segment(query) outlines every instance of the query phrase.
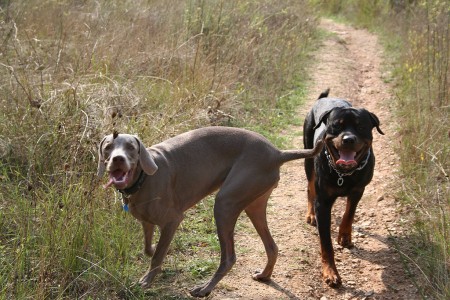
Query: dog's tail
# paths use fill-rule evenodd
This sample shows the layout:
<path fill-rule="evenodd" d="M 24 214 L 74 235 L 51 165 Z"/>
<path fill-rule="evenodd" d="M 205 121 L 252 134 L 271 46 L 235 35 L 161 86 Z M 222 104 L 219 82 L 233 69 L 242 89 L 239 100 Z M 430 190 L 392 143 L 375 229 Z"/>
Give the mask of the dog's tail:
<path fill-rule="evenodd" d="M 313 149 L 292 150 L 285 150 L 281 151 L 281 163 L 284 163 L 293 160 L 305 158 L 312 158 L 316 156 L 316 155 L 320 153 L 323 147 L 323 141 L 319 139 Z"/>
<path fill-rule="evenodd" d="M 320 94 L 318 98 L 319 99 L 323 98 L 327 98 L 329 94 L 330 90 L 330 88 L 327 89 Z"/>

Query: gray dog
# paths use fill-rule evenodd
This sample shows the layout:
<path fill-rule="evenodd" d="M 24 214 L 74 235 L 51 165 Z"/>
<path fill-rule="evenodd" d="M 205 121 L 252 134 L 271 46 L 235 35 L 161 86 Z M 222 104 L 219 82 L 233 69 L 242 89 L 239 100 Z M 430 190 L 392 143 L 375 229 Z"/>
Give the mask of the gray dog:
<path fill-rule="evenodd" d="M 126 134 L 115 134 L 106 136 L 100 143 L 99 152 L 98 175 L 102 176 L 106 170 L 109 174 L 109 181 L 105 187 L 112 185 L 122 193 L 125 205 L 129 206 L 130 213 L 142 223 L 145 239 L 145 253 L 152 257 L 151 266 L 139 282 L 143 288 L 147 288 L 161 270 L 162 263 L 176 230 L 183 218 L 183 213 L 206 196 L 219 189 L 215 198 L 214 213 L 221 250 L 221 259 L 218 269 L 210 281 L 191 290 L 191 295 L 198 297 L 207 296 L 232 267 L 236 259 L 234 247 L 234 228 L 238 217 L 244 209 L 263 241 L 268 260 L 263 271 L 253 275 L 254 280 L 269 281 L 276 261 L 278 249 L 269 231 L 266 216 L 267 201 L 273 189 L 278 185 L 280 166 L 287 161 L 315 156 L 322 150 L 322 142 L 318 143 L 314 149 L 280 151 L 261 135 L 244 129 L 221 127 L 208 127 L 195 130 L 182 134 L 146 149 L 140 140 L 134 136 Z M 152 247 L 152 239 L 155 225 L 159 227 L 161 235 L 156 248 Z"/>

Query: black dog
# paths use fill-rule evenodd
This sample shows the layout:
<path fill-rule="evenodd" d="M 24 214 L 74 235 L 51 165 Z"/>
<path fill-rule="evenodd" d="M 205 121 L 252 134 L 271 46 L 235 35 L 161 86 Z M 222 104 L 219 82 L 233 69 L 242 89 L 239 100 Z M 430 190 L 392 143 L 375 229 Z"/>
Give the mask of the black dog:
<path fill-rule="evenodd" d="M 308 224 L 317 225 L 320 239 L 322 264 L 322 273 L 324 281 L 331 287 L 337 287 L 341 285 L 341 279 L 336 269 L 330 231 L 331 215 L 331 209 L 337 197 L 347 196 L 346 209 L 339 228 L 337 242 L 344 247 L 352 247 L 351 237 L 352 225 L 357 205 L 363 194 L 365 187 L 372 179 L 375 162 L 375 157 L 372 150 L 372 130 L 375 126 L 379 134 L 384 134 L 379 127 L 379 120 L 376 115 L 364 109 L 356 109 L 347 101 L 340 99 L 328 98 L 329 89 L 320 95 L 312 109 L 308 114 L 304 123 L 304 149 L 312 149 L 317 140 L 323 140 L 325 146 L 320 154 L 314 158 L 305 159 L 305 169 L 308 181 L 308 209 L 306 217 Z"/>

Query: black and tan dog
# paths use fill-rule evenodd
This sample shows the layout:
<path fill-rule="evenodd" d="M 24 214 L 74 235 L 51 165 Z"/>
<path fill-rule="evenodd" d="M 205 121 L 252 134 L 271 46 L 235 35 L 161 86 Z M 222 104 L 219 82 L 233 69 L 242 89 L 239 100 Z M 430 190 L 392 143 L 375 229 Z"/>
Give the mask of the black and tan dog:
<path fill-rule="evenodd" d="M 312 226 L 317 224 L 320 240 L 322 264 L 322 273 L 324 281 L 331 287 L 337 287 L 341 285 L 341 279 L 336 268 L 330 231 L 331 219 L 331 209 L 337 197 L 347 197 L 346 209 L 340 225 L 337 241 L 343 247 L 352 247 L 351 239 L 352 225 L 357 205 L 362 196 L 366 185 L 372 180 L 375 162 L 375 158 L 372 148 L 372 129 L 376 128 L 380 134 L 384 134 L 379 127 L 379 121 L 376 115 L 364 109 L 353 108 L 350 103 L 342 99 L 328 98 L 329 89 L 320 95 L 312 109 L 308 114 L 304 123 L 304 149 L 312 149 L 317 140 L 323 140 L 325 145 L 319 155 L 314 158 L 305 159 L 305 169 L 308 181 L 308 208 L 306 219 Z"/>

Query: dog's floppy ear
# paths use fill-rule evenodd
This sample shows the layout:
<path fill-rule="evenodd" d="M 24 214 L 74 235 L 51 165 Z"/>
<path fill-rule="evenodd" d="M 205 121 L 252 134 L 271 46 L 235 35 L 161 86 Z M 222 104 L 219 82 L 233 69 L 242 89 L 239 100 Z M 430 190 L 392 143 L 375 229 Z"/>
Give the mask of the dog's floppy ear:
<path fill-rule="evenodd" d="M 145 173 L 149 175 L 153 175 L 158 169 L 158 167 L 150 154 L 146 149 L 142 142 L 136 137 L 135 138 L 139 146 L 139 158 L 141 166 Z"/>
<path fill-rule="evenodd" d="M 379 128 L 380 124 L 378 117 L 373 113 L 369 112 L 369 114 L 371 118 L 373 126 L 376 127 L 377 131 L 381 134 L 384 135 L 383 131 Z"/>
<path fill-rule="evenodd" d="M 105 171 L 105 166 L 104 159 L 102 151 L 102 147 L 104 140 L 105 142 L 106 137 L 104 137 L 100 143 L 99 147 L 98 148 L 98 164 L 97 175 L 98 177 L 102 177 Z"/>
<path fill-rule="evenodd" d="M 332 110 L 332 109 L 325 112 L 320 116 L 318 124 L 317 123 L 313 129 L 315 130 L 320 127 L 321 123 L 325 124 L 325 125 L 327 124 L 327 120 Z"/>

